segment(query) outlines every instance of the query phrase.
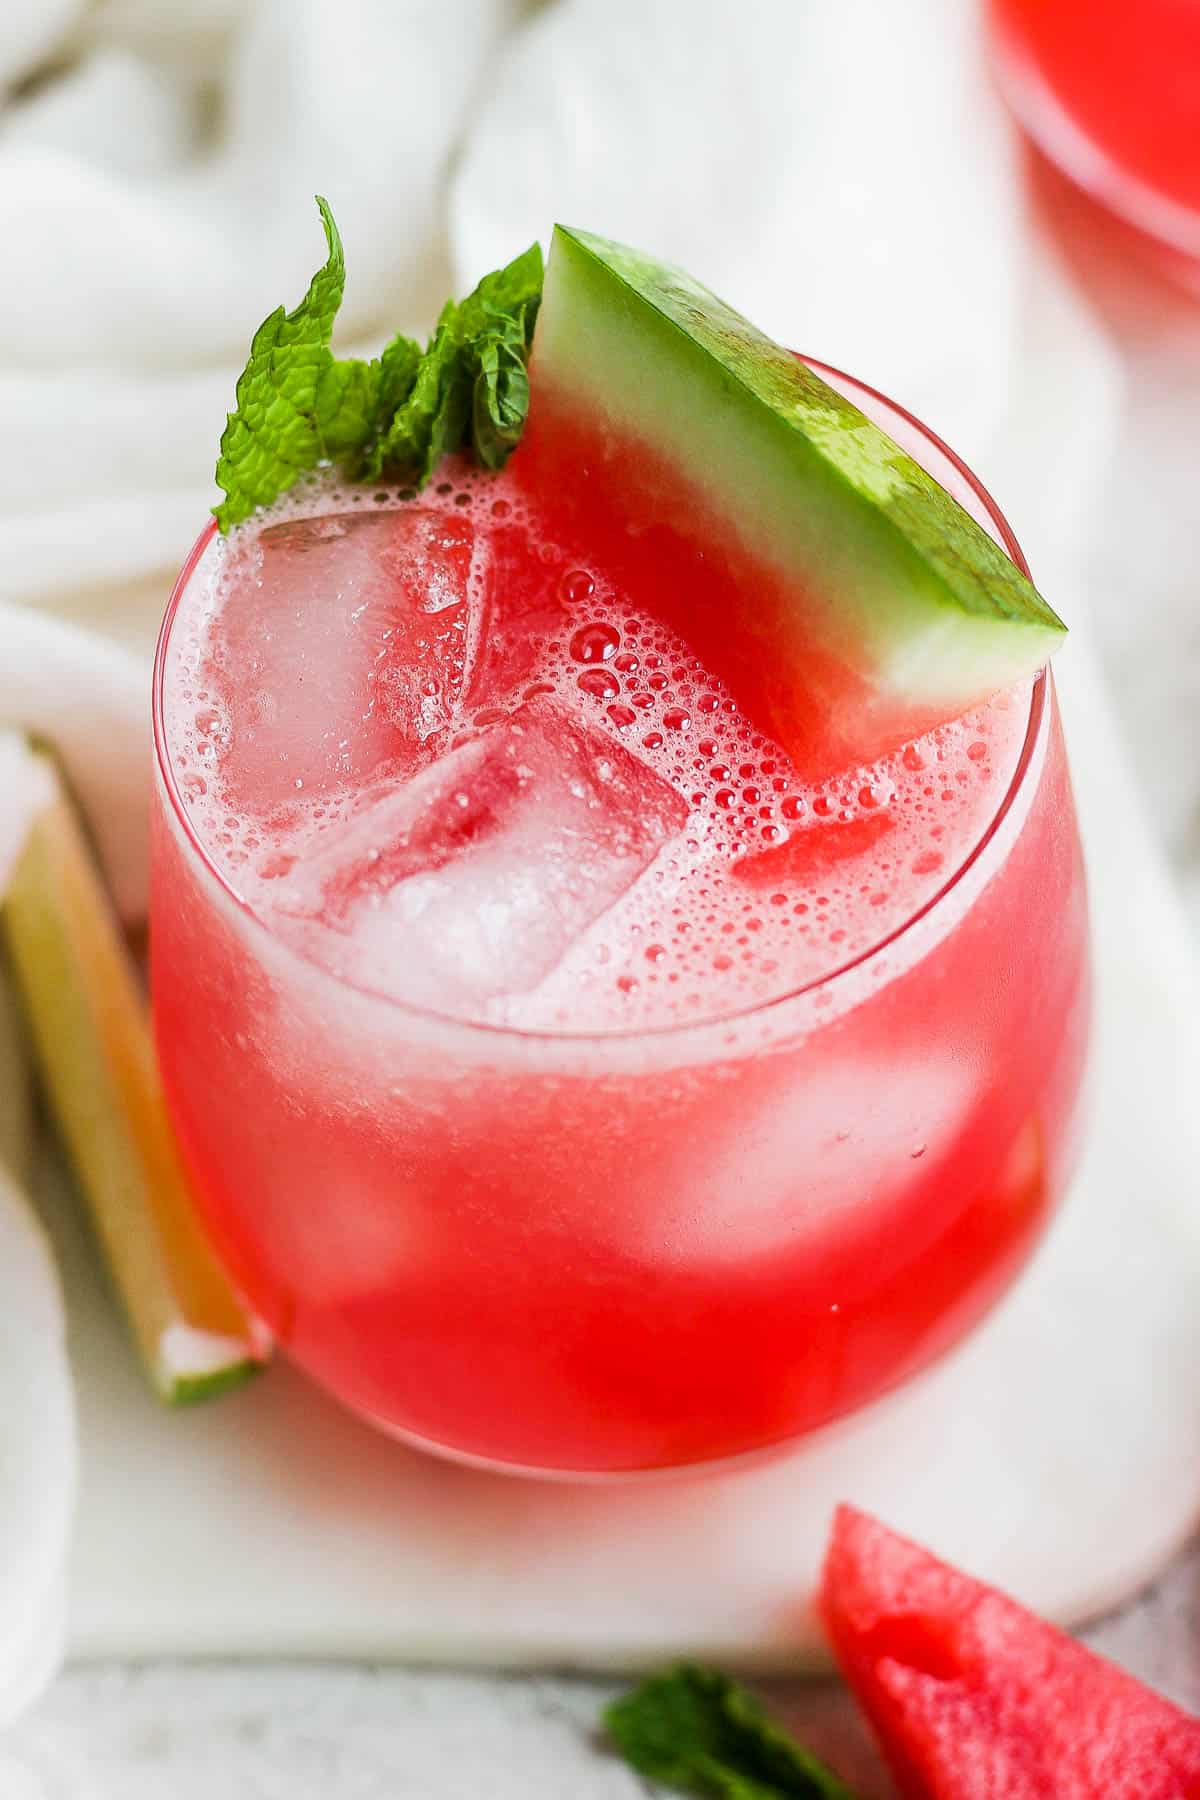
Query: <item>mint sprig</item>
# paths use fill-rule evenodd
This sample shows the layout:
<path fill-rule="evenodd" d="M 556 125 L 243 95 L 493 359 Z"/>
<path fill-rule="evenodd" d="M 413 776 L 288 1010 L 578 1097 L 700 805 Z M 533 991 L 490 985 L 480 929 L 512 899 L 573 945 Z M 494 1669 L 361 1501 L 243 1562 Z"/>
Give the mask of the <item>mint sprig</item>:
<path fill-rule="evenodd" d="M 506 267 L 487 276 L 463 302 L 448 301 L 425 349 L 400 334 L 374 359 L 335 358 L 329 344 L 346 282 L 342 242 L 327 201 L 317 196 L 327 244 L 327 261 L 314 276 L 303 300 L 289 313 L 279 306 L 256 331 L 221 440 L 216 479 L 226 498 L 214 511 L 223 533 L 276 499 L 306 473 L 330 465 L 354 480 L 393 478 L 420 488 L 445 454 L 469 445 L 485 468 L 501 468 L 520 437 L 528 410 L 529 390 L 526 366 L 542 289 L 543 260 L 536 243 Z"/>
<path fill-rule="evenodd" d="M 606 1709 L 603 1721 L 621 1754 L 641 1775 L 709 1800 L 856 1800 L 850 1789 L 808 1750 L 768 1720 L 756 1699 L 722 1673 L 689 1664 L 647 1681 Z"/>

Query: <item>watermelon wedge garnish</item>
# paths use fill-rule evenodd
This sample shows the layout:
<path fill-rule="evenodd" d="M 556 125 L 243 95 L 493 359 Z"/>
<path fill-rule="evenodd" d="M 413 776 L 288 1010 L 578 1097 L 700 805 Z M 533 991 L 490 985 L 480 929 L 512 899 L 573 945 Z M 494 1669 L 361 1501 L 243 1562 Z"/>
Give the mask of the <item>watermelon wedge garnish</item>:
<path fill-rule="evenodd" d="M 820 1604 L 841 1670 L 871 1721 L 905 1800 L 1196 1800 L 1200 1795 L 1200 1723 L 1113 1665 L 994 1589 L 961 1573 L 864 1514 L 844 1506 L 838 1510 L 823 1575 Z"/>
<path fill-rule="evenodd" d="M 636 586 L 653 583 L 647 599 L 725 681 L 751 720 L 781 742 L 808 776 L 873 759 L 1039 669 L 1063 638 L 1063 624 L 999 547 L 913 459 L 833 387 L 684 272 L 602 238 L 556 226 L 532 353 L 530 419 L 512 468 L 575 517 L 580 537 Z"/>

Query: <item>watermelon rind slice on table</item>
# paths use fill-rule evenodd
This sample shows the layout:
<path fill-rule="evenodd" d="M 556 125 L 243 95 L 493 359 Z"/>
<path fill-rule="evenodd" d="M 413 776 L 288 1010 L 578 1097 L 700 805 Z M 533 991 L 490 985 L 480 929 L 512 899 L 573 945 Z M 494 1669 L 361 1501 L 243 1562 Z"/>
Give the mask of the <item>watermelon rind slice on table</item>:
<path fill-rule="evenodd" d="M 14 731 L 0 731 L 0 779 L 5 797 L 0 837 L 0 935 L 22 1005 L 35 1066 L 150 1381 L 161 1398 L 176 1404 L 210 1397 L 240 1384 L 259 1369 L 268 1348 L 267 1336 L 233 1291 L 198 1218 L 165 1106 L 144 993 L 82 824 L 52 755 Z"/>

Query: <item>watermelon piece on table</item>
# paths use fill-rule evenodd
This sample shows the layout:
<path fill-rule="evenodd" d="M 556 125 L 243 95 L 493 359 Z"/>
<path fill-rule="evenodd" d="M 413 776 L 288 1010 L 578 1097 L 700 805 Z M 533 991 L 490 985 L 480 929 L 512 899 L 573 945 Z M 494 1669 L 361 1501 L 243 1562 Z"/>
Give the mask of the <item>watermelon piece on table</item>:
<path fill-rule="evenodd" d="M 1193 1800 L 1200 1795 L 1200 1722 L 998 1591 L 965 1575 L 866 1515 L 841 1506 L 825 1562 L 820 1603 L 838 1663 L 876 1732 L 904 1800 Z"/>

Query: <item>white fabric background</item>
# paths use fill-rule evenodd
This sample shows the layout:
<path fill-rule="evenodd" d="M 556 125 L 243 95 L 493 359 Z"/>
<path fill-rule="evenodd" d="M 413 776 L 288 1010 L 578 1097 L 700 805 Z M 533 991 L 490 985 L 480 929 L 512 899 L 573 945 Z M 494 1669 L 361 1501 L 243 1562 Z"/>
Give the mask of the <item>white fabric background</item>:
<path fill-rule="evenodd" d="M 0 711 L 62 739 L 130 916 L 144 893 L 145 669 L 167 583 L 210 504 L 215 445 L 251 328 L 279 301 L 294 302 L 322 251 L 312 192 L 330 196 L 346 239 L 350 275 L 342 343 L 369 347 L 398 326 L 427 326 L 438 302 L 563 216 L 676 256 L 775 333 L 881 386 L 924 417 L 977 467 L 1010 513 L 1047 591 L 1098 637 L 1142 777 L 1145 802 L 1200 913 L 1200 511 L 1194 498 L 1200 393 L 1200 312 L 1044 194 L 1033 218 L 1017 150 L 982 70 L 975 12 L 968 0 L 745 0 L 738 6 L 682 0 L 91 0 L 8 0 L 0 14 Z M 103 1777 L 38 1775 L 34 1761 L 22 1796 L 109 1796 Z M 1058 346 L 1053 382 L 1030 344 Z M 0 1541 L 0 1571 L 29 1546 Z"/>

